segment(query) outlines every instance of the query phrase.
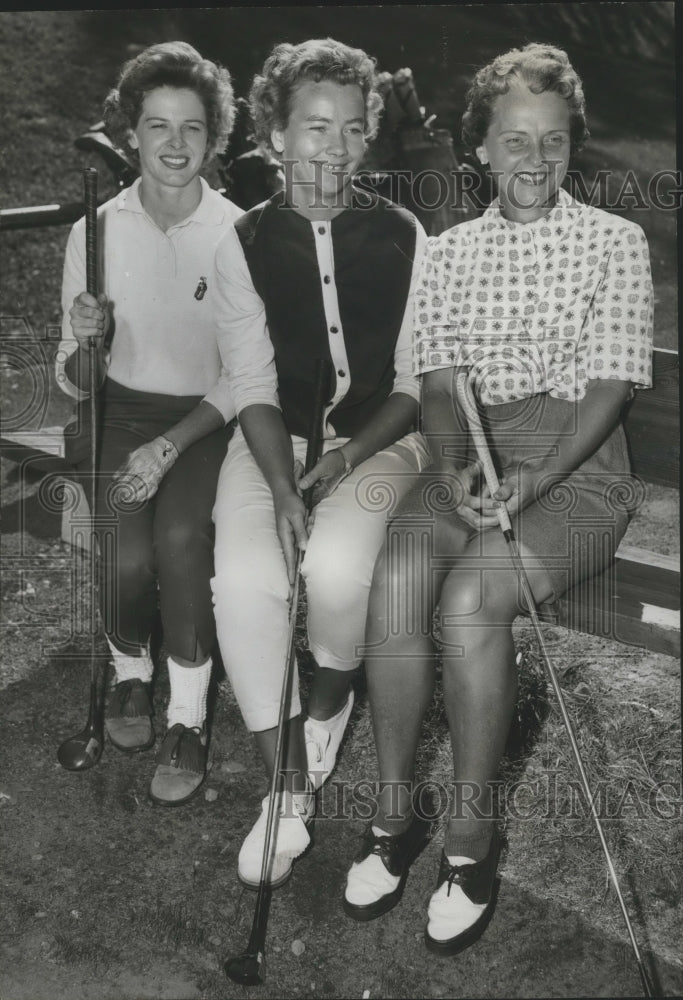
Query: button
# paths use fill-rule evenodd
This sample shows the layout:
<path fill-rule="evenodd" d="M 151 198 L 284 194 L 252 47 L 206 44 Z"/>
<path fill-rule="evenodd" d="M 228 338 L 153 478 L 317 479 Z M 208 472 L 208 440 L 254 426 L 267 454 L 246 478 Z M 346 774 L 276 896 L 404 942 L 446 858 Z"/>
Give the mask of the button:
<path fill-rule="evenodd" d="M 338 333 L 339 331 L 338 327 L 334 325 L 330 327 L 330 332 L 334 334 Z"/>
<path fill-rule="evenodd" d="M 326 231 L 325 227 L 323 226 L 319 226 L 318 229 L 318 233 L 321 235 L 325 235 Z"/>
<path fill-rule="evenodd" d="M 555 377 L 555 381 L 558 385 L 559 384 L 563 383 L 564 379 L 563 375 L 561 373 L 557 373 Z"/>
<path fill-rule="evenodd" d="M 329 275 L 325 275 L 323 279 L 323 280 L 325 284 L 329 284 L 331 282 L 331 278 Z"/>
<path fill-rule="evenodd" d="M 346 376 L 346 372 L 341 369 L 340 368 L 337 372 L 337 375 L 341 378 L 345 378 Z"/>
<path fill-rule="evenodd" d="M 565 360 L 563 352 L 556 352 L 551 356 L 551 361 L 556 364 L 562 364 Z"/>

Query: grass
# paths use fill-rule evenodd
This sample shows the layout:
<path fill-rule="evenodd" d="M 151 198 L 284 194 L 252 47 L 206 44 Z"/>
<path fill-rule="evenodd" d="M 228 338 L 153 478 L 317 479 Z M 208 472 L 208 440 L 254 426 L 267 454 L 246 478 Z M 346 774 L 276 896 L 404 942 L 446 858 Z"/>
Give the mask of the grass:
<path fill-rule="evenodd" d="M 16 481 L 5 488 L 4 591 L 6 635 L 0 685 L 13 708 L 2 722 L 12 760 L 2 782 L 13 798 L 0 803 L 9 835 L 3 896 L 7 916 L 5 938 L 18 947 L 21 966 L 37 997 L 75 995 L 48 982 L 32 943 L 39 934 L 47 961 L 123 997 L 141 995 L 160 969 L 165 983 L 176 956 L 206 999 L 246 994 L 227 985 L 219 961 L 246 944 L 254 897 L 241 891 L 234 872 L 240 839 L 254 819 L 254 776 L 262 777 L 227 686 L 223 684 L 213 742 L 218 759 L 236 754 L 248 765 L 242 777 L 211 776 L 220 801 L 162 817 L 143 807 L 151 760 L 130 761 L 110 753 L 88 778 L 60 773 L 54 762 L 55 739 L 82 724 L 87 658 L 42 671 L 48 654 L 68 637 L 71 588 L 89 586 L 78 560 L 56 538 L 54 527 L 33 535 L 39 514 L 34 490 L 22 492 Z M 270 8 L 266 19 L 258 9 L 234 8 L 223 11 L 44 12 L 2 14 L 0 26 L 5 57 L 0 73 L 12 98 L 2 108 L 5 134 L 12 137 L 4 159 L 3 207 L 79 199 L 84 156 L 73 148 L 72 139 L 99 116 L 102 100 L 132 45 L 183 37 L 232 69 L 241 94 L 272 42 L 317 34 L 322 21 L 316 8 Z M 558 632 L 553 646 L 592 782 L 629 795 L 619 819 L 605 820 L 606 832 L 643 944 L 681 967 L 675 942 L 680 939 L 679 818 L 657 820 L 647 808 L 649 792 L 662 780 L 673 781 L 659 805 L 666 815 L 679 809 L 680 755 L 678 668 L 665 658 Z M 672 57 L 633 65 L 596 42 L 539 19 L 505 8 L 420 8 L 418 31 L 410 8 L 326 9 L 324 31 L 371 49 L 383 70 L 411 64 L 421 99 L 457 137 L 464 90 L 475 63 L 539 34 L 566 47 L 585 77 L 593 139 L 578 166 L 586 171 L 635 169 L 639 180 L 673 163 Z M 575 766 L 529 630 L 520 624 L 514 631 L 523 659 L 516 716 L 500 778 L 509 786 L 527 781 L 524 803 L 531 818 L 507 817 L 503 880 L 566 906 L 553 914 L 582 913 L 591 925 L 623 942 L 624 932 L 595 832 L 584 811 L 568 816 Z M 341 995 L 388 959 L 395 962 L 397 933 L 415 937 L 408 909 L 377 929 L 358 935 L 334 911 L 328 933 L 338 944 L 323 961 L 316 956 L 314 922 L 305 909 L 317 901 L 304 893 L 320 862 L 339 873 L 351 850 L 351 824 L 343 823 L 315 851 L 275 903 L 269 936 L 268 986 L 261 996 Z M 46 325 L 58 323 L 61 268 L 66 227 L 4 236 L 2 337 L 16 338 L 24 316 L 41 339 Z M 675 348 L 676 308 L 675 232 L 672 212 L 633 213 L 650 239 L 657 299 L 657 344 Z M 375 750 L 363 679 L 336 778 L 347 783 L 376 774 Z M 452 775 L 451 751 L 439 687 L 425 721 L 418 765 L 420 777 L 446 784 Z M 488 942 L 445 972 L 438 986 L 433 963 L 422 971 L 421 988 L 442 996 L 468 992 L 467 970 L 490 957 Z M 22 410 L 26 374 L 9 358 L 2 371 L 6 421 Z M 403 996 L 419 978 L 394 966 L 378 975 L 370 995 Z M 657 541 L 671 543 L 671 504 L 662 496 Z M 306 655 L 302 607 L 299 634 L 305 688 L 311 659 Z M 306 937 L 308 951 L 300 960 L 290 950 L 292 935 Z M 45 424 L 61 422 L 61 411 L 52 393 Z M 118 979 L 133 960 L 148 978 Z M 653 548 L 651 517 L 644 535 L 632 541 Z M 509 995 L 518 972 L 489 995 Z M 613 7 L 621 35 L 629 32 L 623 10 Z M 18 599 L 22 572 L 34 593 Z M 535 983 L 542 954 L 525 967 Z M 20 540 L 19 514 L 26 514 L 30 531 Z M 70 831 L 80 824 L 81 841 L 70 846 Z M 500 920 L 489 940 L 506 932 Z"/>
<path fill-rule="evenodd" d="M 680 826 L 676 819 L 680 806 L 680 727 L 670 695 L 647 692 L 646 701 L 621 698 L 587 665 L 580 664 L 565 670 L 562 680 L 587 776 L 601 817 L 607 843 L 614 854 L 616 865 L 630 887 L 638 887 L 651 906 L 658 900 L 673 908 L 681 898 L 681 871 L 670 860 L 679 856 L 683 845 Z M 529 858 L 547 855 L 553 840 L 574 841 L 581 856 L 581 866 L 574 866 L 574 851 L 567 852 L 565 869 L 554 870 L 554 889 L 578 900 L 600 900 L 605 886 L 605 863 L 583 790 L 579 788 L 576 764 L 558 711 L 554 705 L 546 723 L 544 737 L 525 762 L 524 775 L 530 789 L 539 789 L 535 799 L 532 791 L 526 804 L 530 818 L 519 824 L 511 837 Z M 527 662 L 539 656 L 531 646 L 527 653 Z M 507 761 L 501 777 L 512 777 Z"/>
<path fill-rule="evenodd" d="M 674 859 L 680 858 L 683 838 L 681 827 L 680 715 L 675 675 L 669 684 L 645 672 L 639 685 L 626 680 L 633 668 L 654 659 L 645 652 L 575 634 L 570 642 L 566 630 L 554 627 L 546 634 L 606 839 L 630 913 L 642 939 L 675 961 L 677 955 L 669 932 L 681 920 L 682 871 Z M 499 776 L 498 807 L 503 820 L 508 848 L 501 867 L 503 877 L 545 898 L 559 899 L 617 937 L 625 939 L 625 928 L 564 725 L 549 684 L 537 641 L 529 623 L 519 619 L 513 628 L 519 661 L 519 682 L 517 704 Z M 452 753 L 438 673 L 435 695 L 424 720 L 417 761 L 417 780 L 449 787 L 453 779 Z M 360 706 L 353 712 L 340 777 L 349 782 L 376 779 L 376 757 L 363 678 L 356 683 Z M 298 635 L 305 688 L 310 679 L 301 609 Z"/>

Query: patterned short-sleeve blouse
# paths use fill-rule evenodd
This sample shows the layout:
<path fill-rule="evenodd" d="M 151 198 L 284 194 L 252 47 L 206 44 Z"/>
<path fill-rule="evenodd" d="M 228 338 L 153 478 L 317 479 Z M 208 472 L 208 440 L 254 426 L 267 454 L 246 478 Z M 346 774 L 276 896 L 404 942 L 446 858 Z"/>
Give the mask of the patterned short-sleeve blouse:
<path fill-rule="evenodd" d="M 643 387 L 651 386 L 653 295 L 647 240 L 639 225 L 576 201 L 561 189 L 556 206 L 544 218 L 525 224 L 506 221 L 496 200 L 479 219 L 461 224 L 428 241 L 415 300 L 415 370 L 416 374 L 456 366 L 472 367 L 481 402 L 493 406 L 544 392 L 561 399 L 578 400 L 584 396 L 588 379 L 619 379 Z"/>

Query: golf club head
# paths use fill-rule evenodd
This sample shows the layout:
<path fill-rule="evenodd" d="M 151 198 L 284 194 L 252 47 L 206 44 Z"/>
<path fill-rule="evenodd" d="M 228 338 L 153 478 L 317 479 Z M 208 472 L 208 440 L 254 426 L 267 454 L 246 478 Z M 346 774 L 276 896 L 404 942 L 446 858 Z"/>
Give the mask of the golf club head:
<path fill-rule="evenodd" d="M 102 732 L 97 732 L 88 726 L 84 731 L 67 739 L 59 746 L 57 754 L 60 765 L 67 770 L 76 771 L 83 771 L 94 767 L 100 760 L 104 745 L 104 736 Z"/>
<path fill-rule="evenodd" d="M 266 976 L 266 965 L 264 952 L 260 950 L 256 952 L 247 952 L 229 959 L 224 964 L 224 969 L 226 976 L 236 983 L 247 986 L 254 986 L 264 984 Z"/>

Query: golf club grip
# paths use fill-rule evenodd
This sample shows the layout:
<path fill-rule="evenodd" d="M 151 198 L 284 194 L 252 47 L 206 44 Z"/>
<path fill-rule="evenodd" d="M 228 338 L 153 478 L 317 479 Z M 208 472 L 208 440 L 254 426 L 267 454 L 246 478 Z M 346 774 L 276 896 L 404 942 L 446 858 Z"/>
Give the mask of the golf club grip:
<path fill-rule="evenodd" d="M 331 366 L 330 362 L 323 357 L 316 360 L 315 379 L 315 393 L 305 460 L 305 473 L 309 472 L 319 459 L 322 446 L 324 409 L 328 400 L 330 382 Z M 312 488 L 305 492 L 306 508 L 310 511 L 312 492 Z"/>
<path fill-rule="evenodd" d="M 485 433 L 482 426 L 470 381 L 466 372 L 460 372 L 456 380 L 456 393 L 465 413 L 469 427 L 491 496 L 493 497 L 500 487 L 499 480 L 492 460 Z M 512 531 L 512 525 L 505 505 L 502 501 L 497 509 L 497 514 L 501 528 L 505 532 Z"/>
<path fill-rule="evenodd" d="M 97 169 L 93 167 L 85 167 L 84 172 L 85 237 L 86 257 L 86 288 L 88 293 L 96 297 L 98 293 L 97 266 L 97 186 L 98 176 Z"/>

